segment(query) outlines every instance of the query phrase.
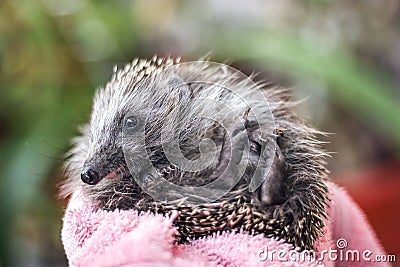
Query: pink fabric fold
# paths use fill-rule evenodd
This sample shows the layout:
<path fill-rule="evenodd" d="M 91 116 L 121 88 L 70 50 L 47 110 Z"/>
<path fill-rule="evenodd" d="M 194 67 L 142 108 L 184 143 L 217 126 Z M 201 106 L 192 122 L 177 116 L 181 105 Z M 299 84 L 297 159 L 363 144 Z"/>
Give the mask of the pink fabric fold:
<path fill-rule="evenodd" d="M 174 240 L 177 230 L 172 226 L 173 216 L 165 217 L 148 213 L 139 213 L 133 210 L 129 211 L 95 211 L 90 203 L 78 191 L 73 195 L 65 212 L 62 233 L 62 241 L 70 266 L 322 266 L 390 266 L 385 263 L 370 262 L 366 261 L 361 257 L 360 261 L 351 261 L 344 259 L 333 260 L 326 255 L 322 258 L 321 253 L 336 250 L 344 255 L 349 250 L 357 250 L 361 253 L 367 250 L 372 252 L 368 257 L 374 260 L 376 255 L 385 255 L 383 250 L 370 226 L 361 211 L 344 190 L 329 182 L 329 189 L 332 200 L 328 213 L 329 218 L 326 222 L 325 236 L 320 240 L 317 246 L 317 253 L 312 258 L 302 258 L 302 254 L 291 245 L 281 240 L 266 238 L 260 235 L 254 236 L 243 233 L 227 233 L 217 234 L 182 245 L 175 244 Z M 338 239 L 347 243 L 338 243 Z M 341 249 L 336 246 L 346 246 Z"/>

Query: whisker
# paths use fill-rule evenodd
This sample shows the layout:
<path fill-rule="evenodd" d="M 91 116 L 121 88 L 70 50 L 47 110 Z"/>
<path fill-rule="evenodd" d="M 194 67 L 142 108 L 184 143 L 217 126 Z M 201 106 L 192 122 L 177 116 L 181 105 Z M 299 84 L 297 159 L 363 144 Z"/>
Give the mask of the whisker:
<path fill-rule="evenodd" d="M 48 146 L 57 150 L 63 152 L 67 153 L 69 150 L 65 148 L 58 147 L 54 145 L 53 145 L 48 142 L 44 140 L 41 140 L 42 142 Z"/>
<path fill-rule="evenodd" d="M 70 169 L 64 170 L 63 174 L 64 173 L 67 173 L 65 174 L 69 173 L 73 173 L 77 171 L 80 171 L 82 169 L 80 168 L 73 168 L 75 169 Z"/>
<path fill-rule="evenodd" d="M 42 156 L 46 158 L 58 161 L 67 162 L 80 163 L 82 162 L 71 160 L 69 160 L 68 157 L 64 158 L 58 158 L 47 155 L 43 153 L 38 150 L 31 147 L 30 148 L 30 149 L 41 156 Z"/>

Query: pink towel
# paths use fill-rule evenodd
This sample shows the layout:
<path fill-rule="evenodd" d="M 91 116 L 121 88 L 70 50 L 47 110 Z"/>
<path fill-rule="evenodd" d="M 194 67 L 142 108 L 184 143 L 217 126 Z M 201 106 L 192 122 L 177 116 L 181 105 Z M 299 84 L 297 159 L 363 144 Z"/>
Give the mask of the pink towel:
<path fill-rule="evenodd" d="M 373 260 L 378 256 L 385 254 L 374 233 L 361 211 L 344 190 L 329 182 L 329 188 L 332 200 L 324 236 L 317 245 L 317 253 L 310 258 L 283 241 L 261 236 L 252 236 L 245 233 L 227 233 L 217 234 L 183 245 L 179 245 L 174 242 L 174 236 L 177 232 L 172 224 L 173 216 L 169 218 L 148 213 L 139 214 L 135 211 L 95 211 L 89 202 L 78 191 L 73 195 L 66 210 L 62 232 L 62 240 L 70 266 L 322 266 L 389 266 L 385 263 L 369 262 L 364 260 L 363 256 Z M 352 261 L 350 256 L 346 258 L 346 254 L 352 254 L 350 250 L 357 250 L 361 260 Z"/>

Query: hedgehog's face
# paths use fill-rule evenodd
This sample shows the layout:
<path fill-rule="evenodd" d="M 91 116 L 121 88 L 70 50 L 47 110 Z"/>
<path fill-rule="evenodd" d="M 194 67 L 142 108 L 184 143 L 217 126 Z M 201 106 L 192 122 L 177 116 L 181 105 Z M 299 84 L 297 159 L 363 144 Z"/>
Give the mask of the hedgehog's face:
<path fill-rule="evenodd" d="M 137 85 L 128 85 L 120 84 L 116 81 L 108 85 L 108 87 L 98 91 L 95 97 L 94 104 L 89 129 L 85 134 L 88 141 L 85 162 L 82 170 L 81 177 L 82 181 L 88 185 L 106 187 L 108 183 L 122 179 L 128 181 L 131 177 L 125 159 L 123 148 L 128 147 L 132 150 L 136 150 L 141 144 L 140 140 L 137 140 L 135 133 L 143 133 L 138 124 L 157 125 L 163 120 L 159 113 L 160 107 L 158 103 L 162 103 L 162 95 L 158 94 L 156 88 L 147 87 L 143 84 L 141 88 L 137 88 Z M 116 87 L 121 89 L 116 94 L 111 88 Z M 152 131 L 151 136 L 155 136 Z"/>

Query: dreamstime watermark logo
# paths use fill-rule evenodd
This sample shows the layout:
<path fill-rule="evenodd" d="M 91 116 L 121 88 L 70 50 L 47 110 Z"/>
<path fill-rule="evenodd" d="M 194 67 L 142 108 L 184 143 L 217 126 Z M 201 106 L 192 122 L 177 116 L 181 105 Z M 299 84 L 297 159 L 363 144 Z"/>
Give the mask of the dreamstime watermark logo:
<path fill-rule="evenodd" d="M 343 238 L 341 238 L 337 240 L 336 245 L 338 249 L 343 249 L 347 247 L 348 245 L 347 240 Z"/>
<path fill-rule="evenodd" d="M 331 248 L 319 251 L 320 252 L 306 250 L 300 251 L 299 249 L 289 250 L 284 250 L 270 249 L 266 247 L 259 250 L 257 255 L 260 261 L 269 261 L 292 262 L 307 262 L 305 261 L 320 263 L 328 261 L 337 262 L 396 262 L 396 256 L 392 254 L 384 255 L 375 255 L 373 251 L 368 249 L 362 250 L 352 249 L 348 248 L 348 243 L 346 239 L 341 238 L 336 241 L 336 248 Z"/>
<path fill-rule="evenodd" d="M 248 130 L 250 116 L 252 125 L 257 125 L 260 135 L 261 149 L 257 167 L 250 181 L 249 189 L 252 193 L 260 186 L 270 170 L 276 151 L 267 145 L 267 135 L 274 132 L 275 124 L 269 103 L 262 92 L 252 80 L 241 72 L 229 66 L 217 63 L 196 61 L 174 65 L 151 75 L 142 83 L 144 95 L 138 97 L 141 103 L 133 108 L 125 118 L 123 133 L 123 151 L 130 172 L 140 187 L 155 199 L 161 201 L 169 201 L 184 200 L 188 203 L 199 204 L 215 201 L 230 191 L 239 181 L 245 173 L 249 161 L 251 145 Z M 214 171 L 210 175 L 216 177 L 210 183 L 200 186 L 184 186 L 173 183 L 164 178 L 159 169 L 153 165 L 154 161 L 150 160 L 153 146 L 152 141 L 162 145 L 162 153 L 175 168 L 185 172 L 196 173 L 210 169 Z M 190 149 L 201 152 L 196 159 L 184 157 Z M 222 128 L 224 133 L 216 138 L 208 133 L 217 127 Z M 223 138 L 222 145 L 214 142 Z M 197 143 L 196 147 L 192 147 L 195 140 Z M 217 164 L 223 165 L 221 170 Z"/>

